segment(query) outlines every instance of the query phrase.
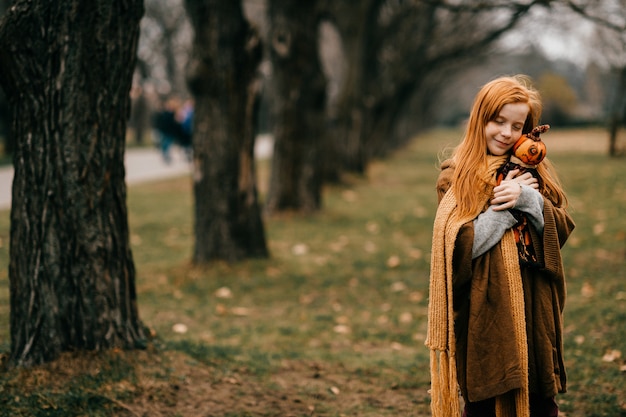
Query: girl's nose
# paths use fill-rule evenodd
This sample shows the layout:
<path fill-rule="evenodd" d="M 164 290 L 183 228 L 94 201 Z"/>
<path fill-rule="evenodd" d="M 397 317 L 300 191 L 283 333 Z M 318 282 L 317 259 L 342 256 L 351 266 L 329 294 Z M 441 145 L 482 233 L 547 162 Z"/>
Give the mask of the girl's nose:
<path fill-rule="evenodd" d="M 511 136 L 511 127 L 507 125 L 503 125 L 501 131 L 502 136 L 509 137 Z"/>

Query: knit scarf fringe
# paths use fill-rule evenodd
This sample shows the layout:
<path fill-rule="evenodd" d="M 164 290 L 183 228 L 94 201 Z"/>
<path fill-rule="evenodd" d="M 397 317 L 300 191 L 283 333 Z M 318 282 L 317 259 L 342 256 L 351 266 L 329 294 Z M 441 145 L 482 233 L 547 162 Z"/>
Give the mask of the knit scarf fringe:
<path fill-rule="evenodd" d="M 431 411 L 433 417 L 457 417 L 461 415 L 456 363 L 456 342 L 454 330 L 454 318 L 452 286 L 452 261 L 456 237 L 462 225 L 476 217 L 460 218 L 455 214 L 456 198 L 451 188 L 440 202 L 434 224 L 433 231 L 429 293 L 428 324 L 428 332 L 425 344 L 430 348 L 431 396 Z M 508 230 L 503 237 L 501 244 L 512 309 L 511 313 L 515 327 L 515 337 L 524 379 L 528 382 L 528 355 L 524 301 L 518 252 L 512 230 Z M 496 397 L 496 417 L 530 417 L 528 384 L 522 388 L 514 391 L 512 396 L 507 394 Z M 501 157 L 490 159 L 487 176 L 493 178 L 496 170 L 505 160 Z"/>

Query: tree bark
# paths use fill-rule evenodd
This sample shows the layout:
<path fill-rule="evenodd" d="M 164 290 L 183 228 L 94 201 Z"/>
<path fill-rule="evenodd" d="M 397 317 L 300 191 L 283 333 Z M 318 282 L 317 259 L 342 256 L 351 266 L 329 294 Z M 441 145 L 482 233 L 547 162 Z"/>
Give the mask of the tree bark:
<path fill-rule="evenodd" d="M 317 1 L 312 0 L 305 2 L 297 0 L 270 0 L 269 7 L 270 29 L 270 54 L 272 65 L 271 93 L 274 127 L 274 148 L 270 184 L 266 207 L 269 212 L 292 210 L 308 212 L 318 210 L 321 205 L 321 190 L 323 178 L 322 157 L 319 152 L 325 130 L 326 81 L 321 66 L 318 50 L 318 23 Z"/>
<path fill-rule="evenodd" d="M 11 310 L 11 364 L 30 365 L 55 359 L 61 352 L 76 349 L 135 348 L 145 343 L 144 331 L 139 319 L 136 302 L 135 271 L 129 242 L 124 161 L 126 122 L 130 109 L 129 94 L 139 31 L 139 21 L 143 13 L 142 0 L 18 0 L 7 12 L 0 26 L 0 81 L 14 110 L 13 124 L 16 141 L 11 217 L 10 261 L 9 270 Z"/>
<path fill-rule="evenodd" d="M 261 88 L 257 71 L 262 55 L 261 41 L 258 35 L 249 25 L 243 17 L 240 1 L 196 0 L 186 0 L 186 6 L 195 31 L 192 56 L 188 72 L 188 83 L 195 100 L 193 143 L 194 155 L 195 234 L 194 262 L 203 263 L 216 259 L 234 261 L 249 257 L 268 257 L 268 252 L 256 185 L 256 178 L 253 152 L 258 108 Z"/>

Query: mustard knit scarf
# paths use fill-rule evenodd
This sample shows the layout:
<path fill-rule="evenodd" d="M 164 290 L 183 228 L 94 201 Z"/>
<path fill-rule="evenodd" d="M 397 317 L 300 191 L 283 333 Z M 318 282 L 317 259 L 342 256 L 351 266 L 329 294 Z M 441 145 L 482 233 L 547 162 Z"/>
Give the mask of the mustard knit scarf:
<path fill-rule="evenodd" d="M 462 225 L 474 219 L 478 213 L 467 218 L 459 218 L 456 213 L 456 199 L 451 187 L 440 202 L 434 223 L 432 246 L 428 317 L 428 332 L 425 344 L 430 350 L 431 394 L 431 408 L 433 417 L 457 417 L 461 414 L 457 379 L 452 284 L 452 261 L 456 237 Z M 526 381 L 528 378 L 528 354 L 524 302 L 518 251 L 512 229 L 509 229 L 502 238 L 501 245 L 510 297 L 517 349 L 522 360 L 521 366 Z M 516 390 L 513 397 L 503 395 L 496 398 L 496 417 L 529 417 L 529 394 L 527 385 L 521 389 Z M 496 171 L 506 160 L 506 156 L 499 157 L 489 156 L 486 177 L 491 184 L 495 182 Z"/>

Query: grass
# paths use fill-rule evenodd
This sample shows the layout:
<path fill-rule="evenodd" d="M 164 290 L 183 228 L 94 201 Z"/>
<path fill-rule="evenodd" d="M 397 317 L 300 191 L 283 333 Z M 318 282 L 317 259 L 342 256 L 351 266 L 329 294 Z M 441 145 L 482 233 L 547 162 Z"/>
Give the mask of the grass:
<path fill-rule="evenodd" d="M 271 258 L 234 264 L 216 263 L 206 267 L 191 266 L 193 215 L 190 179 L 182 178 L 130 187 L 129 196 L 131 242 L 136 265 L 140 315 L 156 336 L 147 350 L 134 352 L 68 353 L 54 363 L 28 370 L 5 370 L 0 376 L 0 415 L 187 416 L 203 415 L 214 416 L 428 416 L 428 353 L 423 344 L 425 338 L 430 242 L 436 199 L 434 188 L 439 152 L 459 140 L 457 131 L 435 131 L 416 139 L 410 146 L 386 160 L 372 163 L 366 178 L 347 178 L 347 185 L 326 187 L 323 210 L 310 218 L 291 213 L 265 219 Z M 558 397 L 565 416 L 626 416 L 626 210 L 626 161 L 605 157 L 602 130 L 551 132 L 546 137 L 550 157 L 558 168 L 571 201 L 571 212 L 578 226 L 563 252 L 568 281 L 568 297 L 565 313 L 565 356 L 569 380 L 569 392 Z M 0 318 L 8 324 L 8 266 L 9 212 L 0 212 Z M 0 326 L 0 352 L 8 353 L 9 325 Z M 267 178 L 267 165 L 262 163 L 260 177 Z"/>

